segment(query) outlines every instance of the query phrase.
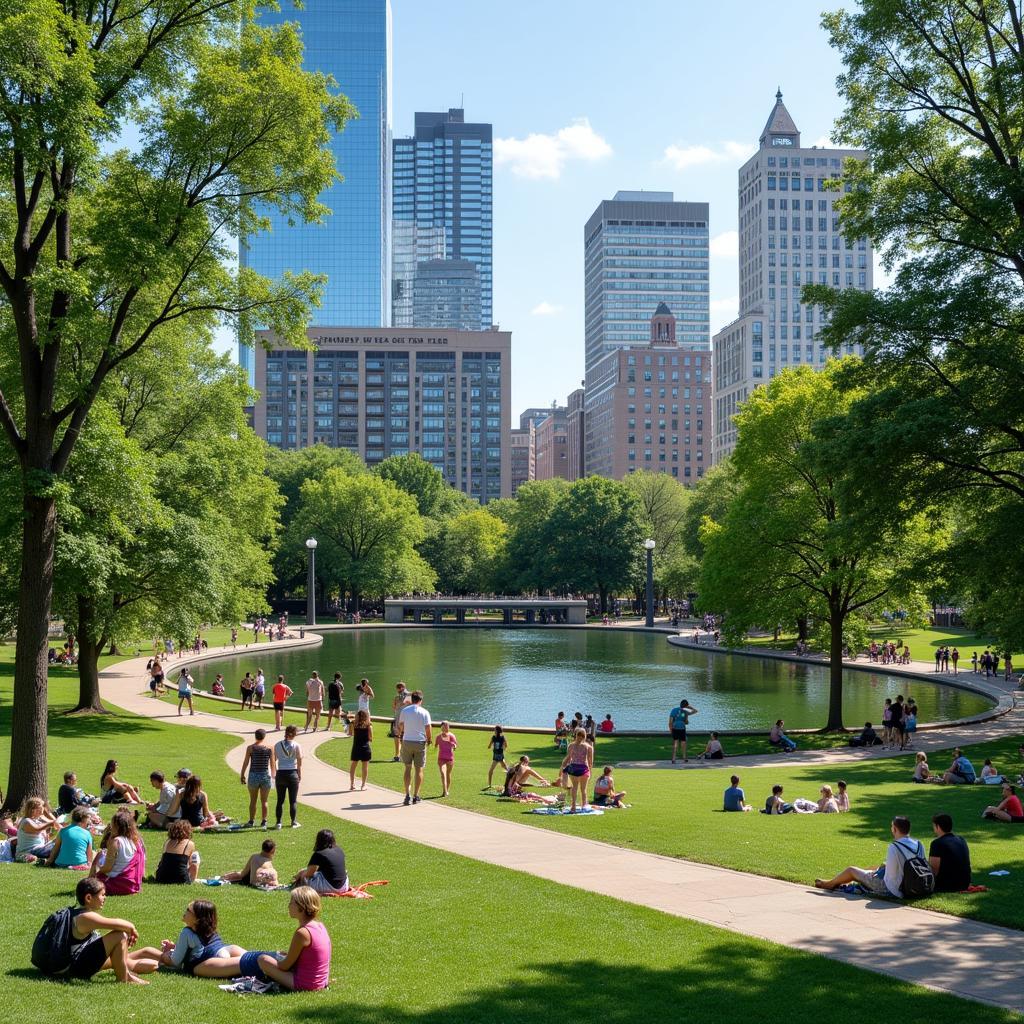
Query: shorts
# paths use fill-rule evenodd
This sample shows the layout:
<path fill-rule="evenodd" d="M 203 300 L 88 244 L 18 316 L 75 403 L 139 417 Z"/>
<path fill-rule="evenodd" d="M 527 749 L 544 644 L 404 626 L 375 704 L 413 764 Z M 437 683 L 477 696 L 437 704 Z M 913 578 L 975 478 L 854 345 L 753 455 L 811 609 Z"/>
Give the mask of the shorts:
<path fill-rule="evenodd" d="M 238 972 L 241 977 L 254 977 L 262 981 L 270 980 L 261 969 L 258 962 L 261 955 L 267 955 L 280 959 L 275 951 L 265 950 L 246 951 L 241 957 Z"/>
<path fill-rule="evenodd" d="M 590 774 L 590 768 L 585 764 L 571 763 L 563 770 L 567 775 L 578 778 L 587 778 Z"/>
<path fill-rule="evenodd" d="M 331 711 L 337 711 L 341 709 L 341 701 L 328 701 L 328 709 Z"/>
<path fill-rule="evenodd" d="M 322 710 L 322 700 L 307 700 L 307 710 L 314 711 L 318 711 Z"/>
<path fill-rule="evenodd" d="M 495 763 L 499 763 L 504 761 L 505 757 L 504 750 L 502 749 L 500 750 L 494 750 L 492 753 L 492 758 Z"/>
<path fill-rule="evenodd" d="M 686 741 L 687 737 L 687 732 L 685 728 L 673 728 L 671 732 L 673 740 L 680 741 Z"/>
<path fill-rule="evenodd" d="M 870 871 L 854 867 L 851 870 L 855 877 L 858 884 L 871 893 L 877 895 L 889 896 L 890 895 L 884 881 L 884 877 L 879 876 L 875 871 Z"/>
<path fill-rule="evenodd" d="M 269 772 L 255 773 L 250 771 L 247 784 L 249 790 L 270 789 L 272 785 L 272 780 Z"/>
<path fill-rule="evenodd" d="M 275 701 L 273 706 L 275 711 L 283 711 L 285 707 L 284 702 L 277 702 Z"/>
<path fill-rule="evenodd" d="M 78 947 L 65 976 L 85 980 L 90 979 L 102 969 L 108 958 L 108 954 L 102 936 L 97 936 Z"/>
<path fill-rule="evenodd" d="M 425 741 L 409 741 L 403 740 L 401 744 L 401 762 L 407 766 L 414 765 L 418 768 L 423 768 L 425 764 L 425 751 L 426 745 Z"/>
<path fill-rule="evenodd" d="M 353 745 L 350 758 L 351 762 L 370 762 L 372 759 L 372 751 L 370 745 L 359 746 Z"/>

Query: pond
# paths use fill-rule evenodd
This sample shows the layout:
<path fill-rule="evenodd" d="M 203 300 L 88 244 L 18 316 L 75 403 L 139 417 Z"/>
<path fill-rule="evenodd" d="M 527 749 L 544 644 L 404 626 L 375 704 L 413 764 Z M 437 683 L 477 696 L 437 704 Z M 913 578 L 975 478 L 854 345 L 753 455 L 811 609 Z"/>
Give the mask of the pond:
<path fill-rule="evenodd" d="M 218 662 L 197 672 L 197 681 L 205 688 L 213 671 L 223 671 L 230 696 L 238 695 L 237 683 L 245 671 L 263 667 L 269 685 L 280 672 L 295 692 L 291 703 L 304 702 L 304 681 L 314 669 L 326 680 L 341 670 L 346 688 L 344 708 L 355 710 L 355 684 L 365 675 L 377 693 L 371 709 L 374 715 L 389 715 L 395 682 L 403 680 L 410 689 L 421 689 L 433 719 L 550 728 L 558 711 L 590 713 L 600 721 L 609 712 L 620 729 L 665 729 L 669 710 L 685 696 L 701 712 L 693 721 L 693 729 L 761 730 L 781 716 L 790 728 L 815 728 L 825 724 L 828 696 L 828 668 L 818 665 L 680 649 L 668 644 L 665 635 L 620 630 L 460 628 L 423 627 L 325 632 L 322 647 L 277 651 L 267 646 L 244 649 L 239 657 Z M 919 704 L 921 723 L 954 719 L 980 713 L 993 705 L 985 696 L 946 686 L 887 675 L 881 667 L 875 672 L 845 671 L 844 715 L 847 726 L 858 726 L 869 720 L 879 725 L 884 697 L 912 694 Z"/>

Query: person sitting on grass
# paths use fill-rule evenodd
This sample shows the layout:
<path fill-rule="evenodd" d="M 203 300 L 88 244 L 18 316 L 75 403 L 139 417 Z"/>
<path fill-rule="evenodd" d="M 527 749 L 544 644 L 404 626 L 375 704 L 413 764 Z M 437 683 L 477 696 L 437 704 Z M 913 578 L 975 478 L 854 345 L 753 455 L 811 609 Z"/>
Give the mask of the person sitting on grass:
<path fill-rule="evenodd" d="M 157 802 L 146 802 L 148 823 L 155 828 L 162 829 L 172 820 L 169 813 L 178 792 L 177 787 L 172 783 L 167 781 L 164 773 L 155 769 L 150 775 L 150 784 L 160 793 Z"/>
<path fill-rule="evenodd" d="M 610 806 L 618 808 L 623 807 L 622 800 L 627 795 L 625 791 L 616 791 L 612 771 L 612 766 L 607 765 L 602 769 L 602 774 L 596 781 L 594 785 L 593 804 L 597 806 Z"/>
<path fill-rule="evenodd" d="M 935 892 L 963 892 L 970 887 L 972 874 L 968 845 L 962 837 L 953 833 L 953 822 L 950 814 L 940 813 L 932 817 L 933 830 L 936 837 L 930 845 L 928 860 L 935 878 Z"/>
<path fill-rule="evenodd" d="M 950 767 L 944 775 L 942 780 L 947 784 L 974 784 L 976 780 L 976 774 L 973 765 L 963 754 L 961 748 L 957 747 L 954 751 L 954 756 Z"/>
<path fill-rule="evenodd" d="M 927 761 L 927 757 L 926 753 L 922 751 L 917 751 L 913 779 L 914 783 L 926 783 L 943 784 L 944 778 L 931 772 Z"/>
<path fill-rule="evenodd" d="M 820 796 L 817 802 L 817 813 L 839 813 L 839 808 L 831 787 L 826 784 L 821 787 L 819 792 Z"/>
<path fill-rule="evenodd" d="M 42 797 L 30 797 L 24 803 L 21 816 L 17 824 L 17 836 L 15 848 L 15 860 L 24 863 L 31 863 L 39 859 L 47 859 L 52 849 L 51 832 L 58 824 L 57 819 Z"/>
<path fill-rule="evenodd" d="M 315 837 L 314 850 L 310 857 L 308 866 L 295 875 L 293 884 L 297 886 L 307 886 L 322 894 L 329 895 L 339 895 L 350 888 L 344 851 L 337 845 L 333 831 L 329 829 L 321 829 Z"/>
<path fill-rule="evenodd" d="M 856 883 L 871 894 L 903 899 L 902 887 L 904 864 L 907 859 L 914 857 L 924 858 L 924 845 L 910 836 L 911 826 L 909 817 L 897 816 L 892 819 L 890 828 L 893 841 L 888 844 L 885 862 L 874 869 L 865 869 L 851 866 L 846 868 L 831 879 L 815 879 L 815 888 L 832 891 L 841 886 Z"/>
<path fill-rule="evenodd" d="M 166 840 L 154 877 L 156 882 L 162 884 L 190 884 L 196 881 L 201 858 L 192 839 L 192 826 L 186 819 L 173 820 L 168 826 Z"/>
<path fill-rule="evenodd" d="M 299 923 L 283 960 L 271 954 L 262 954 L 257 961 L 264 974 L 282 987 L 291 991 L 315 991 L 324 989 L 328 986 L 332 949 L 331 940 L 326 928 L 320 920 L 321 902 L 320 895 L 309 886 L 301 886 L 292 891 L 287 913 Z"/>
<path fill-rule="evenodd" d="M 262 843 L 260 852 L 250 856 L 242 870 L 229 872 L 220 876 L 222 881 L 252 886 L 277 886 L 277 872 L 273 865 L 273 858 L 276 851 L 276 842 L 272 839 L 266 839 Z"/>
<path fill-rule="evenodd" d="M 783 799 L 784 786 L 775 783 L 772 788 L 772 792 L 765 802 L 765 806 L 762 812 L 769 815 L 776 814 L 776 815 L 790 813 L 794 811 L 794 807 Z"/>
<path fill-rule="evenodd" d="M 849 740 L 850 747 L 871 747 L 881 744 L 881 740 L 874 729 L 871 722 L 865 722 L 864 728 L 859 736 L 853 737 Z"/>
<path fill-rule="evenodd" d="M 158 961 L 159 965 L 198 977 L 213 978 L 231 978 L 243 973 L 241 962 L 247 951 L 242 947 L 225 943 L 218 931 L 217 907 L 210 901 L 197 899 L 188 904 L 182 916 L 183 925 L 176 941 L 163 939 L 159 949 L 147 946 L 135 955 Z"/>
<path fill-rule="evenodd" d="M 723 798 L 723 810 L 726 812 L 746 812 L 753 809 L 745 802 L 745 794 L 742 788 L 739 787 L 740 778 L 734 774 L 730 779 L 731 785 L 724 791 Z"/>
<path fill-rule="evenodd" d="M 993 766 L 991 758 L 985 758 L 980 777 L 982 783 L 986 784 L 995 785 L 999 784 L 1003 781 L 1003 777 Z"/>
<path fill-rule="evenodd" d="M 556 746 L 559 746 L 568 734 L 569 729 L 568 724 L 565 719 L 565 711 L 559 711 L 554 724 L 554 742 Z"/>
<path fill-rule="evenodd" d="M 724 751 L 717 732 L 711 732 L 709 741 L 701 755 L 704 760 L 716 760 L 725 758 Z"/>
<path fill-rule="evenodd" d="M 771 746 L 779 748 L 784 753 L 789 753 L 797 749 L 797 744 L 788 737 L 784 732 L 784 721 L 779 718 L 770 730 L 769 738 L 769 742 Z"/>
<path fill-rule="evenodd" d="M 103 881 L 108 895 L 133 895 L 140 892 L 145 871 L 146 851 L 133 816 L 125 807 L 115 813 L 101 840 L 100 849 L 91 866 L 91 874 Z"/>
<path fill-rule="evenodd" d="M 181 818 L 188 821 L 194 829 L 204 830 L 217 826 L 221 821 L 230 820 L 221 812 L 211 812 L 207 794 L 203 791 L 201 778 L 191 774 L 186 780 L 183 787 L 178 792 L 168 812 L 168 818 Z"/>
<path fill-rule="evenodd" d="M 46 865 L 51 866 L 89 870 L 93 856 L 93 838 L 88 826 L 93 815 L 90 808 L 82 806 L 74 809 L 71 814 L 71 823 L 63 828 L 57 835 L 49 855 L 46 860 Z"/>
<path fill-rule="evenodd" d="M 837 785 L 837 790 L 835 798 L 837 808 L 840 813 L 845 813 L 850 811 L 850 803 L 846 780 L 838 780 Z"/>
<path fill-rule="evenodd" d="M 1018 824 L 1024 823 L 1024 808 L 1014 785 L 1004 782 L 1002 786 L 1002 800 L 998 805 L 986 807 L 982 816 L 985 819 Z"/>
<path fill-rule="evenodd" d="M 101 777 L 100 790 L 102 803 L 123 803 L 142 804 L 141 798 L 137 789 L 129 784 L 119 781 L 116 777 L 118 762 L 112 759 L 107 762 Z"/>
<path fill-rule="evenodd" d="M 215 696 L 224 696 L 226 691 L 223 674 L 218 673 L 216 676 L 214 681 L 211 686 L 211 694 Z"/>
<path fill-rule="evenodd" d="M 508 769 L 501 795 L 515 799 L 534 801 L 549 804 L 557 802 L 557 798 L 544 796 L 525 792 L 523 788 L 529 784 L 528 780 L 533 778 L 542 786 L 548 786 L 553 785 L 530 766 L 530 758 L 526 755 L 522 755 L 519 760 Z"/>
<path fill-rule="evenodd" d="M 91 876 L 78 881 L 75 892 L 78 908 L 73 911 L 70 941 L 70 964 L 59 976 L 87 980 L 104 970 L 112 970 L 120 983 L 149 984 L 138 975 L 155 971 L 158 966 L 157 960 L 143 955 L 144 951 L 132 952 L 132 948 L 138 940 L 138 932 L 131 922 L 123 919 L 107 918 L 101 914 L 107 895 L 103 882 Z"/>
<path fill-rule="evenodd" d="M 100 802 L 100 798 L 86 794 L 77 784 L 77 774 L 73 771 L 66 771 L 63 777 L 63 782 L 58 791 L 57 810 L 58 814 L 70 814 L 78 806 L 97 807 Z"/>

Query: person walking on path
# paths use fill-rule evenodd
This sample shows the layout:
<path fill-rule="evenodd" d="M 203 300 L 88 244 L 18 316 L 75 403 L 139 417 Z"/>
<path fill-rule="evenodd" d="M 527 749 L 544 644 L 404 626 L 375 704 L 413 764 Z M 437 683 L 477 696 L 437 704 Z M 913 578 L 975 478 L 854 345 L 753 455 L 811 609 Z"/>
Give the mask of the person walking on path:
<path fill-rule="evenodd" d="M 325 731 L 330 732 L 332 720 L 336 718 L 341 725 L 342 721 L 342 703 L 344 692 L 344 687 L 341 672 L 335 672 L 333 679 L 327 686 L 328 713 Z"/>
<path fill-rule="evenodd" d="M 397 763 L 400 759 L 400 752 L 401 740 L 399 728 L 399 719 L 401 712 L 410 702 L 410 695 L 404 683 L 400 681 L 396 685 L 396 692 L 392 702 L 393 719 L 392 724 L 392 736 L 394 740 L 394 755 L 392 760 Z"/>
<path fill-rule="evenodd" d="M 450 788 L 452 771 L 454 764 L 454 752 L 458 745 L 455 735 L 450 730 L 448 721 L 441 721 L 441 731 L 435 742 L 437 747 L 438 753 L 437 761 L 442 783 L 442 797 L 448 797 Z"/>
<path fill-rule="evenodd" d="M 276 743 L 273 749 L 276 765 L 276 829 L 281 830 L 282 813 L 286 794 L 289 801 L 289 809 L 292 829 L 300 827 L 296 815 L 296 807 L 302 767 L 302 751 L 300 746 L 295 740 L 298 731 L 296 726 L 290 724 L 285 730 L 284 738 Z"/>
<path fill-rule="evenodd" d="M 569 744 L 566 755 L 561 766 L 561 772 L 568 776 L 571 793 L 571 813 L 576 813 L 578 801 L 581 810 L 588 810 L 588 783 L 593 765 L 593 746 L 588 743 L 585 730 L 581 728 L 575 731 L 573 742 Z"/>
<path fill-rule="evenodd" d="M 687 755 L 687 728 L 689 717 L 698 713 L 697 709 L 691 706 L 686 698 L 682 698 L 678 707 L 672 709 L 669 715 L 668 727 L 672 737 L 672 764 L 676 763 L 677 751 L 681 745 L 684 764 L 688 761 Z"/>
<path fill-rule="evenodd" d="M 279 674 L 276 682 L 273 688 L 273 698 L 275 718 L 275 731 L 281 730 L 282 725 L 283 715 L 286 702 L 293 692 L 284 682 L 284 676 Z"/>
<path fill-rule="evenodd" d="M 265 729 L 260 728 L 255 731 L 255 741 L 246 748 L 244 759 L 240 774 L 242 784 L 247 785 L 249 793 L 249 815 L 245 827 L 252 827 L 254 823 L 256 802 L 259 796 L 261 808 L 261 828 L 265 828 L 267 823 L 269 794 L 276 769 L 276 760 L 274 750 L 264 742 L 266 735 Z"/>
<path fill-rule="evenodd" d="M 417 689 L 410 694 L 410 703 L 402 708 L 398 720 L 398 731 L 400 743 L 401 759 L 404 766 L 404 785 L 405 791 L 404 806 L 419 803 L 424 772 L 426 747 L 432 744 L 431 720 L 429 713 L 422 705 L 423 694 Z M 415 778 L 413 782 L 413 771 L 415 767 Z"/>
<path fill-rule="evenodd" d="M 350 792 L 355 790 L 355 773 L 357 763 L 361 765 L 361 791 L 366 789 L 368 763 L 372 760 L 372 741 L 373 735 L 372 724 L 369 712 L 365 710 L 359 710 L 356 714 L 353 732 L 350 767 Z"/>
<path fill-rule="evenodd" d="M 183 703 L 187 702 L 191 715 L 195 714 L 192 697 L 193 695 L 193 680 L 187 668 L 183 668 L 180 673 L 177 684 L 178 699 L 178 715 L 181 716 Z"/>
<path fill-rule="evenodd" d="M 317 731 L 319 720 L 323 705 L 324 693 L 324 685 L 317 672 L 313 671 L 310 678 L 306 681 L 307 699 L 306 720 L 303 732 L 309 731 L 310 722 L 313 722 L 313 732 Z"/>

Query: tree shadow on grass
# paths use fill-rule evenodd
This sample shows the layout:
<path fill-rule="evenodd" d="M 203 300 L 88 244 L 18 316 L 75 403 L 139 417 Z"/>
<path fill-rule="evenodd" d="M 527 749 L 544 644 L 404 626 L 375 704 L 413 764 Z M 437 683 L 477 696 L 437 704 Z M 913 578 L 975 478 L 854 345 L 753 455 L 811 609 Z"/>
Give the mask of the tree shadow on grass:
<path fill-rule="evenodd" d="M 127 714 L 112 708 L 112 714 L 96 715 L 69 715 L 64 712 L 71 710 L 69 706 L 50 706 L 47 723 L 47 733 L 50 737 L 66 739 L 92 738 L 110 736 L 134 735 L 158 731 L 159 726 L 149 719 Z M 11 735 L 11 707 L 0 708 L 0 735 Z"/>
<path fill-rule="evenodd" d="M 720 1024 L 748 1024 L 753 1021 L 825 1018 L 833 1023 L 863 1020 L 865 1008 L 881 998 L 899 998 L 902 1021 L 932 1021 L 955 1014 L 958 1024 L 1011 1021 L 1011 1014 L 968 1003 L 953 1003 L 948 996 L 921 988 L 910 990 L 889 979 L 863 974 L 852 968 L 778 947 L 756 946 L 724 936 L 685 952 L 668 954 L 679 962 L 663 969 L 620 965 L 600 959 L 567 960 L 541 965 L 511 965 L 511 977 L 497 985 L 454 995 L 440 1007 L 421 1011 L 410 1005 L 361 1006 L 358 992 L 349 992 L 343 979 L 325 994 L 303 997 L 301 1006 L 274 1001 L 272 1019 L 357 1024 L 550 1024 L 554 1020 L 567 1022 L 598 1021 L 602 1024 L 633 1024 L 642 1020 L 705 1019 Z M 566 940 L 569 945 L 582 941 L 581 931 L 566 921 Z M 444 989 L 444 979 L 418 979 L 414 984 L 431 984 Z M 600 946 L 600 937 L 589 936 L 586 941 Z M 495 956 L 506 955 L 498 946 Z"/>

